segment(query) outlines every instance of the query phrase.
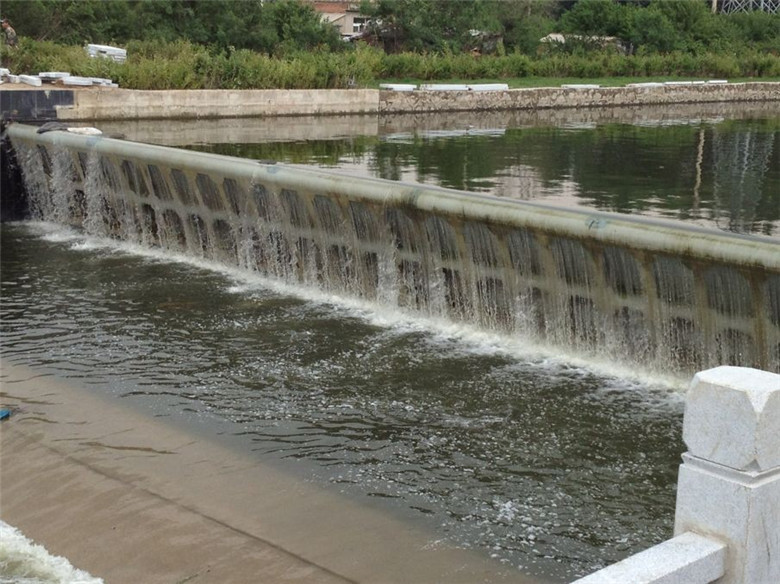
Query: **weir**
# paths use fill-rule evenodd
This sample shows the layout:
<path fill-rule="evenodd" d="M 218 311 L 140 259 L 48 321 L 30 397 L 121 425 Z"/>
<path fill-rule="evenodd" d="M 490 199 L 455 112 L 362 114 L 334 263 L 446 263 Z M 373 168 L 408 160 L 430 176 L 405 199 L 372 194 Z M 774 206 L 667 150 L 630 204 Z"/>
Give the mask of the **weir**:
<path fill-rule="evenodd" d="M 38 219 L 73 225 L 92 235 L 118 238 L 231 264 L 272 277 L 418 311 L 426 315 L 464 321 L 486 329 L 650 368 L 687 374 L 716 365 L 727 364 L 780 372 L 780 241 L 764 237 L 744 236 L 649 219 L 557 208 L 421 185 L 371 179 L 59 131 L 39 133 L 35 127 L 12 123 L 7 130 L 23 174 L 32 215 Z"/>

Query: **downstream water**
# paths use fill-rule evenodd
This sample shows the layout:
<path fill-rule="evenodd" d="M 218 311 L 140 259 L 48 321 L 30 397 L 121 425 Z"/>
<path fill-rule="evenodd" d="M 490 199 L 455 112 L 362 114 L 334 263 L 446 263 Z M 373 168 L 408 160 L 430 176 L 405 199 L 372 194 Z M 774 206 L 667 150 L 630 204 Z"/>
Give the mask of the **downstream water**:
<path fill-rule="evenodd" d="M 676 474 L 681 452 L 682 383 L 625 378 L 627 372 L 585 363 L 497 336 L 322 295 L 315 290 L 292 290 L 212 265 L 92 240 L 48 224 L 5 224 L 2 233 L 2 357 L 115 393 L 157 415 L 179 417 L 200 431 L 231 434 L 241 448 L 264 460 L 276 461 L 311 479 L 362 500 L 371 499 L 390 512 L 422 523 L 437 538 L 480 550 L 530 573 L 564 582 L 664 539 L 671 534 Z"/>
<path fill-rule="evenodd" d="M 229 435 L 237 448 L 290 469 L 304 477 L 428 527 L 432 537 L 479 550 L 525 572 L 555 581 L 569 581 L 671 536 L 676 478 L 681 451 L 682 398 L 688 379 L 666 379 L 540 347 L 516 335 L 511 338 L 300 287 L 291 287 L 217 264 L 88 237 L 49 223 L 4 224 L 2 231 L 0 327 L 3 359 L 36 367 L 115 394 L 158 416 L 171 416 L 203 432 Z M 207 139 L 183 139 L 192 147 L 229 154 L 328 167 L 347 172 L 416 180 L 482 192 L 688 220 L 734 231 L 780 236 L 780 117 L 756 119 L 676 118 L 658 124 L 567 122 L 550 126 L 454 127 L 450 123 L 424 130 L 354 131 L 355 123 L 320 139 L 236 142 L 214 133 Z M 188 128 L 178 125 L 162 142 L 187 134 Z"/>

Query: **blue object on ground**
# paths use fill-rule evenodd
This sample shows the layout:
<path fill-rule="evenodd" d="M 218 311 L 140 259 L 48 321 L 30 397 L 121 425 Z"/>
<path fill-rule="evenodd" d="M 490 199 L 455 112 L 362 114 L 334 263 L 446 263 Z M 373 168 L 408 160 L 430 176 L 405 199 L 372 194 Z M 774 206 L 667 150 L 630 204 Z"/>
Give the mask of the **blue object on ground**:
<path fill-rule="evenodd" d="M 0 409 L 0 420 L 4 420 L 11 417 L 11 410 L 9 409 Z"/>

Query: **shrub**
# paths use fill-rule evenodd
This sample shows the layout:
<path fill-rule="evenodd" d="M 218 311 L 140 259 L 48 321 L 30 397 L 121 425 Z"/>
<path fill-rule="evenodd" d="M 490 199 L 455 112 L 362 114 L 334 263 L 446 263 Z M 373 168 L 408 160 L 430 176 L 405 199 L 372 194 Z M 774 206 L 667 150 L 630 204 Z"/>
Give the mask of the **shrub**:
<path fill-rule="evenodd" d="M 244 49 L 219 50 L 181 41 L 170 43 L 155 41 L 128 44 L 128 62 L 117 63 L 109 59 L 90 58 L 84 48 L 22 38 L 18 50 L 0 47 L 3 64 L 15 73 L 34 73 L 53 70 L 68 71 L 75 75 L 112 78 L 125 88 L 140 89 L 250 89 L 339 88 L 370 85 L 383 78 L 416 79 L 428 81 L 452 79 L 495 79 L 530 76 L 595 78 L 613 76 L 713 76 L 722 77 L 753 76 L 757 77 L 780 76 L 780 56 L 753 48 L 735 53 L 711 52 L 693 53 L 677 51 L 666 54 L 654 53 L 623 55 L 610 50 L 579 55 L 552 54 L 533 58 L 519 53 L 476 57 L 469 54 L 424 54 L 404 53 L 388 55 L 378 49 L 363 45 L 346 52 L 317 51 L 292 53 L 282 57 L 274 57 Z"/>

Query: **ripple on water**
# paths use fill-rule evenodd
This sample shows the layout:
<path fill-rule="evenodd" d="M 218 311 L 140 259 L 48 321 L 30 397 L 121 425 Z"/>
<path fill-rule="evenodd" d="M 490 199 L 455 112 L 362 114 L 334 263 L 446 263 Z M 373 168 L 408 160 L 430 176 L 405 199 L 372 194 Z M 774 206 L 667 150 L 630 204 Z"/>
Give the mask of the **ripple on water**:
<path fill-rule="evenodd" d="M 116 247 L 62 247 L 65 235 L 40 239 L 22 225 L 3 230 L 3 301 L 0 305 L 3 358 L 48 368 L 138 403 L 156 415 L 188 412 L 194 424 L 217 424 L 258 456 L 304 467 L 309 476 L 357 498 L 369 498 L 402 515 L 415 517 L 452 543 L 477 549 L 532 573 L 566 581 L 665 539 L 671 533 L 676 475 L 681 443 L 682 401 L 679 382 L 648 376 L 622 377 L 621 371 L 550 353 L 521 341 L 474 331 L 462 326 L 426 320 L 313 291 L 297 291 L 201 262 L 176 262 L 154 255 Z"/>

